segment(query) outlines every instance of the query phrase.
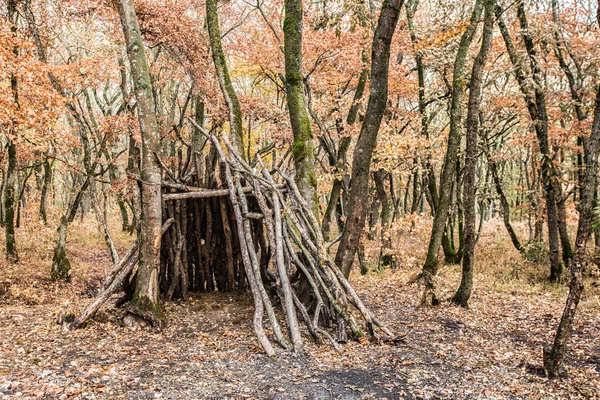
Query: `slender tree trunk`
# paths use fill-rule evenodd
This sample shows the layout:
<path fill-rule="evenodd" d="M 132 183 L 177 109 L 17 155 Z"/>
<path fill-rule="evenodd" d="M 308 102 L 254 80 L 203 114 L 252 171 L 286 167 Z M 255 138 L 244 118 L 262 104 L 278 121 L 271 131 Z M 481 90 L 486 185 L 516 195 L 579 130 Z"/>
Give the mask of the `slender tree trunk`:
<path fill-rule="evenodd" d="M 41 193 L 39 214 L 41 218 L 45 225 L 47 225 L 47 204 L 48 192 L 52 184 L 52 165 L 47 157 L 43 165 L 44 174 Z"/>
<path fill-rule="evenodd" d="M 210 43 L 212 56 L 219 84 L 229 111 L 230 135 L 232 143 L 238 153 L 245 159 L 245 155 L 243 141 L 243 127 L 242 114 L 240 104 L 231 80 L 224 52 L 222 46 L 221 33 L 219 25 L 218 6 L 218 0 L 206 0 L 206 20 Z"/>
<path fill-rule="evenodd" d="M 207 139 L 198 128 L 194 127 L 192 142 L 192 147 L 194 164 L 196 175 L 196 182 L 199 187 L 204 187 L 205 183 L 204 177 L 205 175 L 205 160 L 203 150 Z M 201 128 L 204 124 L 204 102 L 198 97 L 195 98 L 195 121 Z"/>
<path fill-rule="evenodd" d="M 571 265 L 571 279 L 569 287 L 569 293 L 565 306 L 552 346 L 544 348 L 544 367 L 550 376 L 554 377 L 560 375 L 560 370 L 571 334 L 575 314 L 584 288 L 583 279 L 583 261 L 588 240 L 590 236 L 593 217 L 594 192 L 596 188 L 598 169 L 598 155 L 600 148 L 600 88 L 597 88 L 596 102 L 591 134 L 587 142 L 587 148 L 586 167 L 584 175 L 579 206 L 579 219 L 573 261 Z"/>
<path fill-rule="evenodd" d="M 566 215 L 566 198 L 563 196 L 559 181 L 557 185 L 557 189 L 561 191 L 557 197 L 557 222 L 562 252 L 562 260 L 565 267 L 568 267 L 571 263 L 574 255 L 574 251 L 570 241 L 567 224 Z"/>
<path fill-rule="evenodd" d="M 15 235 L 15 192 L 16 170 L 16 145 L 11 141 L 8 142 L 8 163 L 4 196 L 5 228 L 6 250 L 6 259 L 10 262 L 18 262 L 18 256 Z"/>
<path fill-rule="evenodd" d="M 510 206 L 502 186 L 497 168 L 496 161 L 491 157 L 489 149 L 489 144 L 487 141 L 487 133 L 483 135 L 484 143 L 484 150 L 488 163 L 490 173 L 491 173 L 495 188 L 500 200 L 501 207 L 504 225 L 514 246 L 520 253 L 524 253 L 525 249 L 523 245 L 521 244 L 515 231 L 510 221 Z"/>
<path fill-rule="evenodd" d="M 4 218 L 6 246 L 6 259 L 10 262 L 18 262 L 18 258 L 15 234 L 15 194 L 16 172 L 16 146 L 14 142 L 14 138 L 9 137 L 7 148 L 8 156 L 6 172 L 6 181 L 4 189 Z M 16 20 L 17 16 L 15 0 L 10 0 L 7 2 L 8 16 L 11 26 L 12 35 L 16 37 L 17 33 Z M 17 108 L 20 109 L 18 85 L 17 79 L 15 75 L 10 73 L 10 84 L 14 102 Z M 15 46 L 12 50 L 15 55 L 19 55 L 19 49 Z M 16 134 L 16 130 L 11 128 L 12 137 Z"/>
<path fill-rule="evenodd" d="M 126 205 L 121 192 L 117 192 L 116 196 L 117 200 L 117 204 L 119 208 L 122 224 L 122 231 L 126 232 L 130 230 L 129 222 L 129 218 Z M 117 165 L 113 161 L 113 156 L 108 148 L 104 153 L 108 163 L 109 161 L 108 171 L 111 182 L 115 182 L 119 177 Z"/>
<path fill-rule="evenodd" d="M 471 75 L 467 117 L 466 122 L 466 152 L 465 156 L 463 201 L 464 213 L 464 227 L 465 247 L 463 257 L 462 276 L 460 285 L 452 300 L 455 303 L 467 308 L 473 285 L 473 275 L 474 253 L 477 235 L 476 226 L 476 212 L 475 208 L 476 194 L 476 175 L 477 159 L 479 151 L 478 145 L 479 111 L 481 100 L 484 68 L 492 42 L 493 32 L 493 21 L 495 0 L 485 0 L 484 24 L 481 48 L 474 62 Z"/>
<path fill-rule="evenodd" d="M 427 113 L 427 102 L 425 96 L 425 77 L 426 73 L 422 55 L 418 50 L 415 54 L 415 61 L 417 72 L 418 84 L 419 90 L 418 94 L 419 102 L 419 111 L 421 118 L 421 135 L 429 140 L 429 117 Z M 428 154 L 425 163 L 426 177 L 423 178 L 427 183 L 427 189 L 429 193 L 428 199 L 434 216 L 438 200 L 437 186 L 435 172 L 431 163 L 431 154 Z M 414 16 L 420 0 L 412 0 L 407 5 L 407 19 L 411 40 L 415 46 L 419 41 L 414 24 Z M 417 200 L 416 191 L 418 184 L 416 180 L 418 174 L 415 170 L 414 176 L 415 180 L 413 183 L 415 189 L 413 193 L 413 201 L 412 212 L 417 212 L 420 196 Z"/>
<path fill-rule="evenodd" d="M 374 172 L 374 179 L 376 188 L 377 196 L 379 199 L 381 206 L 381 248 L 379 260 L 379 263 L 384 266 L 393 265 L 393 257 L 390 253 L 392 245 L 391 235 L 389 231 L 392 209 L 390 199 L 390 197 L 386 191 L 384 183 L 388 172 L 381 168 Z"/>
<path fill-rule="evenodd" d="M 342 191 L 344 184 L 343 177 L 347 170 L 347 166 L 346 155 L 352 139 L 350 136 L 341 136 L 339 147 L 338 146 L 336 171 L 338 175 L 334 180 L 333 185 L 327 206 L 323 217 L 322 230 L 324 238 L 328 241 L 331 231 L 331 219 L 341 200 Z M 349 110 L 346 120 L 348 126 L 353 125 L 356 121 L 361 99 L 363 98 L 364 92 L 368 78 L 369 72 L 367 68 L 364 68 L 360 75 L 354 95 L 353 102 Z M 343 130 L 339 130 L 339 134 L 343 134 Z M 337 215 L 338 221 L 341 215 Z"/>
<path fill-rule="evenodd" d="M 57 244 L 54 249 L 53 260 L 51 271 L 51 278 L 54 280 L 62 280 L 66 282 L 71 282 L 71 266 L 66 253 L 66 246 L 68 222 L 67 216 L 62 216 L 59 223 Z"/>
<path fill-rule="evenodd" d="M 21 210 L 25 208 L 27 203 L 26 200 L 25 192 L 27 189 L 27 182 L 33 173 L 35 168 L 29 166 L 29 171 L 24 173 L 21 180 L 19 191 L 16 201 L 17 206 L 15 227 L 18 229 L 20 227 L 21 215 Z"/>
<path fill-rule="evenodd" d="M 439 251 L 451 203 L 452 188 L 456 175 L 456 167 L 461 138 L 463 106 L 462 102 L 465 86 L 464 71 L 469 47 L 473 39 L 483 7 L 483 0 L 476 0 L 474 5 L 469 24 L 462 36 L 455 60 L 454 67 L 450 116 L 450 132 L 448 137 L 447 148 L 443 166 L 438 198 L 428 249 L 427 257 L 423 269 L 422 275 L 425 280 L 426 286 L 432 293 L 432 303 L 438 303 L 434 290 L 433 278 L 437 273 L 439 266 Z"/>
<path fill-rule="evenodd" d="M 376 143 L 380 125 L 387 103 L 389 62 L 391 41 L 396 28 L 403 0 L 384 0 L 373 40 L 371 62 L 371 76 L 370 95 L 360 135 L 355 148 L 353 162 L 351 182 L 348 204 L 347 221 L 343 229 L 341 241 L 334 260 L 345 276 L 349 276 L 365 223 L 368 209 L 367 196 L 372 155 Z"/>
<path fill-rule="evenodd" d="M 305 96 L 302 68 L 302 51 L 303 11 L 303 0 L 285 0 L 285 15 L 283 28 L 284 34 L 284 46 L 286 93 L 287 103 L 294 140 L 293 149 L 293 154 L 295 166 L 295 181 L 303 197 L 311 207 L 315 217 L 319 215 L 317 192 L 317 182 L 315 172 L 315 166 L 313 134 Z"/>
<path fill-rule="evenodd" d="M 335 212 L 337 208 L 337 205 L 340 200 L 342 189 L 342 180 L 335 178 L 333 184 L 330 194 L 327 206 L 323 216 L 322 225 L 322 232 L 325 240 L 330 240 L 331 229 L 331 225 L 333 218 Z"/>
<path fill-rule="evenodd" d="M 140 246 L 136 287 L 134 296 L 128 308 L 130 312 L 146 320 L 154 325 L 163 325 L 164 318 L 159 301 L 158 282 L 160 259 L 162 215 L 161 192 L 161 171 L 155 157 L 160 150 L 160 135 L 157 122 L 154 98 L 144 46 L 137 20 L 133 0 L 118 0 L 116 2 L 123 29 L 132 74 L 142 138 L 141 165 L 140 175 L 141 181 L 141 215 Z"/>
<path fill-rule="evenodd" d="M 509 56 L 514 67 L 516 78 L 524 98 L 537 135 L 541 156 L 541 176 L 545 193 L 550 256 L 550 282 L 559 282 L 562 269 L 559 254 L 559 237 L 557 207 L 557 194 L 556 185 L 560 184 L 557 180 L 555 168 L 551 156 L 548 135 L 548 119 L 545 99 L 543 79 L 532 37 L 529 32 L 528 24 L 523 1 L 517 0 L 517 15 L 521 29 L 522 36 L 531 67 L 531 77 L 534 84 L 532 86 L 526 74 L 522 63 L 513 44 L 508 28 L 502 20 L 502 11 L 500 7 L 496 7 L 496 14 L 498 18 L 498 24 L 505 43 Z"/>

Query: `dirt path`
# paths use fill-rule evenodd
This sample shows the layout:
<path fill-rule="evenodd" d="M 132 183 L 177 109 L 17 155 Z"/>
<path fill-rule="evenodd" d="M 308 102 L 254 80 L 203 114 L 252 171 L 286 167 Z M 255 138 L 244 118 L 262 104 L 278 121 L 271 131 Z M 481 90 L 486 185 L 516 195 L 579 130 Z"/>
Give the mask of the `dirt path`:
<path fill-rule="evenodd" d="M 554 382 L 536 374 L 540 364 L 542 344 L 548 341 L 562 309 L 562 298 L 556 293 L 512 293 L 505 291 L 477 289 L 469 311 L 445 304 L 435 309 L 418 307 L 419 287 L 404 284 L 415 271 L 388 273 L 355 278 L 356 285 L 369 304 L 398 332 L 406 334 L 405 341 L 397 346 L 351 343 L 344 346 L 341 356 L 327 345 L 317 346 L 307 337 L 307 356 L 295 357 L 281 353 L 277 361 L 268 361 L 255 341 L 250 325 L 251 305 L 248 298 L 224 294 L 196 295 L 186 304 L 168 303 L 169 326 L 161 332 L 134 330 L 121 325 L 119 312 L 108 307 L 86 329 L 70 332 L 55 324 L 53 315 L 66 299 L 80 308 L 89 303 L 93 287 L 100 274 L 100 269 L 70 287 L 47 282 L 36 276 L 2 277 L 0 296 L 0 398 L 93 399 L 228 399 L 361 399 L 598 398 L 600 394 L 600 317 L 591 297 L 583 303 L 573 337 L 574 345 L 568 359 L 569 379 Z M 447 269 L 448 283 L 454 279 L 457 271 Z"/>

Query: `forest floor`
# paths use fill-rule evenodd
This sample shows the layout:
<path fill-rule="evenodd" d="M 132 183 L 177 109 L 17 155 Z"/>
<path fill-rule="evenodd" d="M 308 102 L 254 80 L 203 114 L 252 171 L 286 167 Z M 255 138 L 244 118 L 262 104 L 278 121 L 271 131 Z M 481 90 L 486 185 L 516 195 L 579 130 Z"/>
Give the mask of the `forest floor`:
<path fill-rule="evenodd" d="M 545 266 L 523 261 L 511 247 L 500 224 L 487 226 L 478 244 L 474 293 L 468 310 L 445 303 L 435 308 L 420 306 L 421 288 L 408 282 L 418 273 L 425 242 L 422 232 L 401 232 L 394 236 L 400 265 L 396 270 L 351 277 L 361 297 L 405 340 L 396 346 L 353 342 L 343 345 L 340 355 L 327 344 L 317 345 L 306 337 L 306 356 L 292 356 L 281 351 L 276 361 L 268 360 L 257 343 L 251 327 L 252 301 L 247 295 L 225 294 L 193 294 L 187 303 L 171 302 L 165 305 L 169 323 L 161 332 L 123 326 L 120 311 L 106 305 L 85 329 L 70 332 L 54 322 L 61 307 L 69 303 L 69 311 L 78 313 L 91 302 L 110 261 L 91 219 L 76 223 L 70 234 L 69 253 L 73 267 L 73 284 L 54 283 L 48 279 L 54 229 L 31 225 L 18 231 L 22 262 L 13 266 L 0 263 L 0 398 L 95 399 L 423 399 L 515 399 L 600 398 L 600 290 L 590 285 L 580 306 L 566 363 L 568 378 L 550 381 L 541 374 L 542 347 L 550 341 L 561 313 L 567 288 L 544 284 Z M 438 284 L 444 298 L 450 297 L 459 280 L 459 266 L 443 267 Z M 118 238 L 123 250 L 131 239 L 123 235 Z M 373 244 L 369 252 L 378 253 Z"/>

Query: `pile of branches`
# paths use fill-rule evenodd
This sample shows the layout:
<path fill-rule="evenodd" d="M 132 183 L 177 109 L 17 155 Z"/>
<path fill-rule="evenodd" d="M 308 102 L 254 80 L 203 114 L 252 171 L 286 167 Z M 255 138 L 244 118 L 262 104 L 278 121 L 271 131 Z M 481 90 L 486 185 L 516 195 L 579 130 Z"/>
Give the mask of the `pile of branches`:
<path fill-rule="evenodd" d="M 300 327 L 302 323 L 317 343 L 325 339 L 339 352 L 339 344 L 348 340 L 348 333 L 354 339 L 360 340 L 366 336 L 379 340 L 394 340 L 391 332 L 365 305 L 329 255 L 328 250 L 333 243 L 325 242 L 317 219 L 290 176 L 280 168 L 268 169 L 258 153 L 250 164 L 242 158 L 225 138 L 221 138 L 224 148 L 217 137 L 196 126 L 207 137 L 219 161 L 224 188 L 212 191 L 213 196 L 229 196 L 228 209 L 233 210 L 232 227 L 228 235 L 237 235 L 236 249 L 239 253 L 246 283 L 254 299 L 254 311 L 253 326 L 258 339 L 267 355 L 274 358 L 275 352 L 270 337 L 282 348 L 297 352 L 302 351 L 303 343 Z M 132 278 L 135 259 L 135 244 L 109 273 L 103 291 L 89 308 L 71 324 L 71 328 L 79 327 L 114 293 Z M 259 222 L 266 233 L 270 255 L 269 265 L 261 265 L 260 255 L 257 249 L 262 248 L 252 224 Z M 165 200 L 176 201 L 197 197 L 206 198 L 211 191 L 195 191 L 164 196 Z M 287 328 L 286 334 L 278 317 L 275 305 L 281 305 Z M 174 274 L 181 277 L 184 268 L 179 255 L 176 260 Z M 169 218 L 163 224 L 163 234 L 172 226 L 178 226 L 179 221 Z M 265 314 L 272 332 L 272 337 L 265 330 Z M 182 242 L 177 242 L 176 254 L 181 254 Z M 181 218 L 186 218 L 186 213 L 176 213 Z M 184 239 L 184 235 L 178 234 L 174 236 Z M 359 325 L 357 319 L 364 321 Z"/>

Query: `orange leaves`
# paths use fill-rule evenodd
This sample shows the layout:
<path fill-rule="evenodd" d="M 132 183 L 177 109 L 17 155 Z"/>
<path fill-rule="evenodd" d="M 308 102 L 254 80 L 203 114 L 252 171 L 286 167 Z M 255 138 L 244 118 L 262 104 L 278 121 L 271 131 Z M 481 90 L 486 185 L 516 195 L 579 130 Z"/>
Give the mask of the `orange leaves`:
<path fill-rule="evenodd" d="M 6 20 L 0 18 L 0 125 L 4 134 L 19 146 L 26 146 L 31 150 L 43 150 L 47 148 L 48 142 L 48 135 L 53 129 L 63 110 L 65 100 L 56 91 L 49 80 L 48 73 L 52 71 L 52 67 L 39 62 L 32 43 L 22 38 L 19 30 L 16 35 L 12 33 Z"/>
<path fill-rule="evenodd" d="M 421 41 L 417 43 L 414 47 L 415 51 L 427 50 L 433 47 L 442 47 L 446 46 L 449 42 L 455 40 L 460 37 L 465 30 L 468 24 L 467 19 L 454 26 L 439 31 L 434 34 L 429 35 Z"/>

